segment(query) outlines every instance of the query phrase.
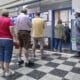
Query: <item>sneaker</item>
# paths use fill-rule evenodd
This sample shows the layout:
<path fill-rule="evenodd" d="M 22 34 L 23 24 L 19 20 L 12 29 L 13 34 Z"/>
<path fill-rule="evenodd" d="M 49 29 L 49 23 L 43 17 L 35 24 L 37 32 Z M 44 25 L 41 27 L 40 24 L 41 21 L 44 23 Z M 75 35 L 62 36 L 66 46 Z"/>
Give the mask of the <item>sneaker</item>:
<path fill-rule="evenodd" d="M 57 49 L 54 49 L 54 52 L 57 52 Z"/>
<path fill-rule="evenodd" d="M 62 50 L 59 50 L 59 52 L 62 52 Z"/>
<path fill-rule="evenodd" d="M 22 60 L 17 62 L 19 63 L 18 64 L 19 66 L 23 64 L 25 62 Z"/>
<path fill-rule="evenodd" d="M 79 52 L 74 56 L 76 57 L 80 57 L 80 52 Z"/>
<path fill-rule="evenodd" d="M 5 72 L 5 77 L 11 76 L 15 74 L 15 72 L 11 70 L 7 71 L 9 72 Z"/>
<path fill-rule="evenodd" d="M 32 66 L 34 65 L 34 61 L 29 61 L 29 65 L 33 65 Z"/>
<path fill-rule="evenodd" d="M 31 67 L 34 66 L 34 62 L 32 61 L 27 62 L 29 63 L 25 63 L 26 68 L 27 67 Z"/>
<path fill-rule="evenodd" d="M 41 56 L 41 59 L 46 59 L 46 56 Z"/>
<path fill-rule="evenodd" d="M 36 55 L 33 56 L 36 57 Z"/>
<path fill-rule="evenodd" d="M 4 76 L 4 72 L 1 68 L 0 71 L 0 77 Z"/>

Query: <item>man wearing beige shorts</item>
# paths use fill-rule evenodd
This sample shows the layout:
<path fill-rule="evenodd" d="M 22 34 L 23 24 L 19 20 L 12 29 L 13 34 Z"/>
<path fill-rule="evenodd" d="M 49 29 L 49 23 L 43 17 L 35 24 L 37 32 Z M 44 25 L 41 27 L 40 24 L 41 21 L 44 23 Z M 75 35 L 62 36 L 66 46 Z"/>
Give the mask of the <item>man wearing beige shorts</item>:
<path fill-rule="evenodd" d="M 43 19 L 40 18 L 40 13 L 36 13 L 35 16 L 35 17 L 32 21 L 32 33 L 33 43 L 32 50 L 35 57 L 35 52 L 36 46 L 39 42 L 40 46 L 41 58 L 43 58 L 43 52 L 44 40 L 43 41 L 44 34 L 44 30 L 45 24 L 43 20 Z"/>

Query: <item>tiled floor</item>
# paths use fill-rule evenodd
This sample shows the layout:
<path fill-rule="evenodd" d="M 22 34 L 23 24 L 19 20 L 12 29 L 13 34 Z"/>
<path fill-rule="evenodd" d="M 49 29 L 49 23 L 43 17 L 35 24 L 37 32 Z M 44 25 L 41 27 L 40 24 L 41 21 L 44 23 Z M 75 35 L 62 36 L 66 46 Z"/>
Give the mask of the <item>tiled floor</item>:
<path fill-rule="evenodd" d="M 11 64 L 11 69 L 15 70 L 16 74 L 15 72 L 15 75 L 7 77 L 0 77 L 0 80 L 80 80 L 80 58 L 74 57 L 74 54 L 70 53 L 72 54 L 68 53 L 70 54 L 66 53 L 61 53 L 57 52 L 45 51 L 46 58 L 42 60 L 40 58 L 40 52 L 38 51 L 36 51 L 36 55 L 37 55 L 35 59 L 35 65 L 32 67 L 25 67 L 24 65 L 20 66 L 17 65 L 17 59 L 14 53 Z M 25 58 L 23 57 L 22 57 L 23 59 Z"/>

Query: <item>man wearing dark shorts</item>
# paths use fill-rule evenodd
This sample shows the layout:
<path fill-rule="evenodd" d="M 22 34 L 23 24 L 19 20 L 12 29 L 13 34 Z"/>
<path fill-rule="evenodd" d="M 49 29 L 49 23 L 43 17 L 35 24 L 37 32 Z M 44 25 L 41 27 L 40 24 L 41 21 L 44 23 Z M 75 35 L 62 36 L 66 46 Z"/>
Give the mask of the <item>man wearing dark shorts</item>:
<path fill-rule="evenodd" d="M 18 56 L 18 61 L 19 65 L 23 64 L 24 62 L 21 58 L 22 48 L 26 49 L 25 50 L 25 55 L 26 61 L 25 62 L 25 66 L 29 66 L 32 65 L 31 61 L 29 59 L 28 49 L 30 48 L 30 34 L 32 25 L 31 22 L 27 16 L 27 10 L 25 9 L 21 11 L 21 13 L 17 18 L 16 25 L 18 32 L 18 37 L 20 44 L 20 48 Z"/>

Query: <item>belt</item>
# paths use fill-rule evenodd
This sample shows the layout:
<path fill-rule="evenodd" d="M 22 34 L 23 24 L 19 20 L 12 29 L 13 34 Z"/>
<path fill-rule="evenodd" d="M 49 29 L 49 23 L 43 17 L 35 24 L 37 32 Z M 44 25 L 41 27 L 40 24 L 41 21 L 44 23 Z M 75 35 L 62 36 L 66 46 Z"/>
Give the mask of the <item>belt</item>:
<path fill-rule="evenodd" d="M 32 31 L 24 30 L 18 30 L 20 31 L 24 31 L 30 33 Z"/>

